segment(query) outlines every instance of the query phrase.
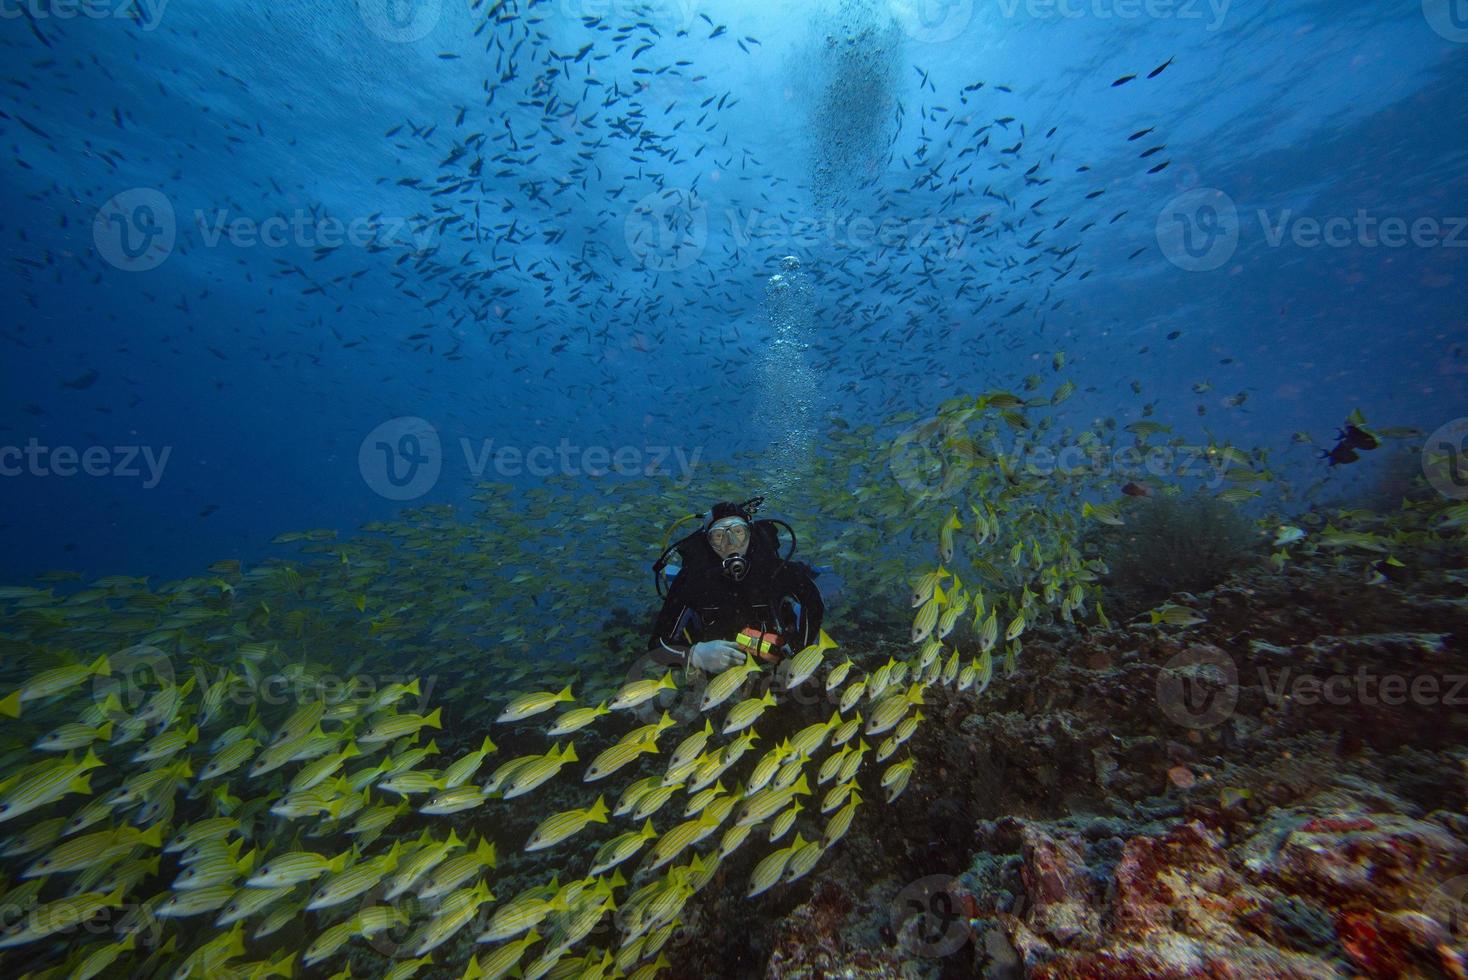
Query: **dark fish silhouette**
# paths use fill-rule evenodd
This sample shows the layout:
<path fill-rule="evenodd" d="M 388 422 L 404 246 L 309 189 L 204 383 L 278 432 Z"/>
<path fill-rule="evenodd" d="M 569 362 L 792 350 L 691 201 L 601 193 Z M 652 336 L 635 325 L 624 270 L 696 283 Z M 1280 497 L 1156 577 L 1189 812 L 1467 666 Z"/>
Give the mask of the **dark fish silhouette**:
<path fill-rule="evenodd" d="M 1356 450 L 1369 451 L 1379 448 L 1379 440 L 1371 433 L 1351 423 L 1347 423 L 1342 429 L 1338 430 L 1337 445 L 1330 450 L 1321 452 L 1321 458 L 1328 460 L 1328 465 L 1332 467 L 1357 461 L 1359 456 Z"/>

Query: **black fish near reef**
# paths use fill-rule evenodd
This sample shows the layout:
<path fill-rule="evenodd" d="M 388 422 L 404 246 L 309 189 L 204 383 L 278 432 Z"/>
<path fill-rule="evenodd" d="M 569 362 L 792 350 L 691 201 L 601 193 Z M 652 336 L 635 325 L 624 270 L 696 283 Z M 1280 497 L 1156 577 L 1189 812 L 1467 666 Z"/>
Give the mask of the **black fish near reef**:
<path fill-rule="evenodd" d="M 1329 460 L 1328 466 L 1333 466 L 1355 462 L 1360 458 L 1354 450 L 1370 451 L 1378 448 L 1379 444 L 1377 437 L 1361 427 L 1348 422 L 1338 433 L 1337 445 L 1329 451 L 1321 451 L 1321 458 Z"/>

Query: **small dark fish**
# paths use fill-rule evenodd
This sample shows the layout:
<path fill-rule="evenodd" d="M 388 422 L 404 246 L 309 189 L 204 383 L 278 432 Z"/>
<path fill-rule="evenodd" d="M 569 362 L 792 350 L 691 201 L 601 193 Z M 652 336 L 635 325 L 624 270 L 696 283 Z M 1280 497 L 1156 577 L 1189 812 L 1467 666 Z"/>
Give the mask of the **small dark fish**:
<path fill-rule="evenodd" d="M 1140 154 L 1140 158 L 1144 159 L 1153 155 L 1165 149 L 1165 144 L 1150 148 Z"/>
<path fill-rule="evenodd" d="M 1133 134 L 1129 137 L 1129 141 L 1135 141 L 1155 131 L 1155 127 L 1150 127 Z"/>
<path fill-rule="evenodd" d="M 1175 57 L 1168 59 L 1165 63 L 1153 70 L 1147 77 L 1151 79 L 1155 78 L 1168 68 L 1174 62 Z"/>
<path fill-rule="evenodd" d="M 1347 423 L 1344 428 L 1338 432 L 1339 445 L 1352 449 L 1358 449 L 1370 451 L 1379 447 L 1379 440 L 1372 434 L 1354 425 Z"/>
<path fill-rule="evenodd" d="M 1328 460 L 1328 466 L 1333 467 L 1337 465 L 1348 464 L 1359 460 L 1359 455 L 1344 445 L 1339 445 L 1329 451 L 1322 451 L 1320 457 Z"/>
<path fill-rule="evenodd" d="M 1166 339 L 1170 340 L 1174 340 L 1178 339 L 1181 335 L 1181 331 L 1176 330 L 1168 333 Z"/>
<path fill-rule="evenodd" d="M 1112 83 L 1112 87 L 1119 87 L 1128 83 L 1138 77 L 1134 74 L 1121 77 Z"/>
<path fill-rule="evenodd" d="M 215 504 L 209 504 L 198 513 L 198 518 L 207 518 L 219 510 L 219 506 Z"/>
<path fill-rule="evenodd" d="M 1170 164 L 1170 161 L 1165 161 L 1148 170 L 1148 174 L 1156 174 L 1161 172 L 1167 168 Z"/>
<path fill-rule="evenodd" d="M 90 387 L 97 381 L 100 376 L 99 372 L 94 369 L 89 369 L 85 372 L 73 380 L 61 382 L 61 387 L 73 390 L 83 390 Z"/>
<path fill-rule="evenodd" d="M 1122 492 L 1128 496 L 1137 497 L 1148 497 L 1152 494 L 1150 488 L 1143 484 L 1133 482 L 1129 482 L 1122 487 Z"/>

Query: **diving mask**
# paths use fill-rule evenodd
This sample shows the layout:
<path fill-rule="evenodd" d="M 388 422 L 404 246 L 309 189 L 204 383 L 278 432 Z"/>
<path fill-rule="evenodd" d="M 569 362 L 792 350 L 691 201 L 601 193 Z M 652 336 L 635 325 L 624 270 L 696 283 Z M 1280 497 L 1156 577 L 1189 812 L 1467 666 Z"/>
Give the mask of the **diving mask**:
<path fill-rule="evenodd" d="M 722 560 L 722 567 L 725 575 L 737 581 L 741 580 L 748 571 L 748 561 L 745 557 L 750 538 L 750 524 L 740 517 L 725 517 L 711 524 L 706 534 L 710 546 Z"/>

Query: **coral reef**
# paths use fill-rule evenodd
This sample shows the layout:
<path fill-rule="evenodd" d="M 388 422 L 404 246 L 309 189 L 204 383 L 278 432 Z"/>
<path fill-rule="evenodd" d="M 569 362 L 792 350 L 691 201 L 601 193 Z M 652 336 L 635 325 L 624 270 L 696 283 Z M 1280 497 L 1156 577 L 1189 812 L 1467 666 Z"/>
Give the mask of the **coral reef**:
<path fill-rule="evenodd" d="M 677 975 L 796 977 L 1451 977 L 1468 975 L 1460 901 L 1468 889 L 1468 716 L 1462 683 L 1468 607 L 1445 589 L 1452 579 L 1419 575 L 1363 590 L 1357 577 L 1321 559 L 1275 571 L 1252 567 L 1196 599 L 1208 622 L 1186 629 L 1043 630 L 1025 647 L 1017 674 L 976 700 L 969 694 L 934 700 L 923 709 L 942 723 L 924 726 L 911 742 L 919 765 L 910 790 L 891 807 L 864 807 L 836 857 L 816 876 L 747 902 L 734 888 L 705 902 L 700 922 L 676 948 Z"/>

